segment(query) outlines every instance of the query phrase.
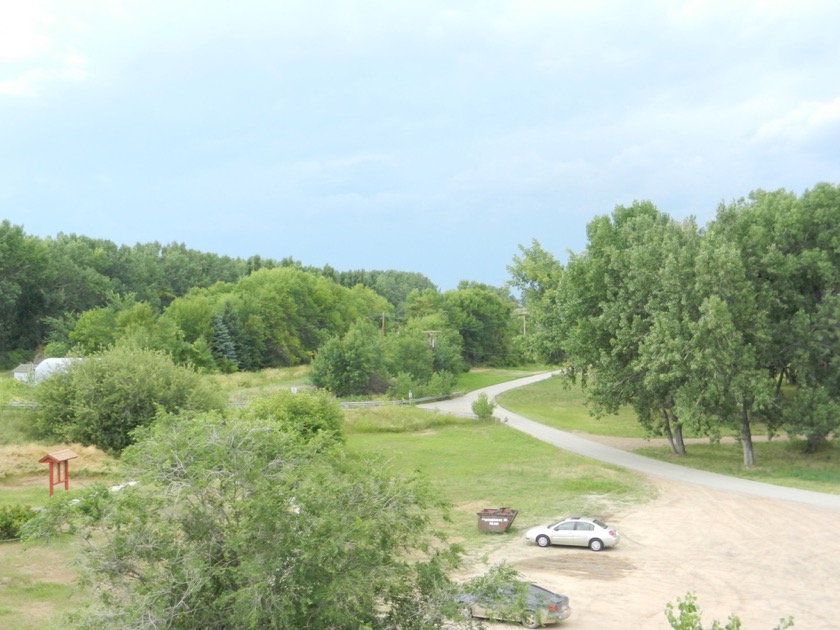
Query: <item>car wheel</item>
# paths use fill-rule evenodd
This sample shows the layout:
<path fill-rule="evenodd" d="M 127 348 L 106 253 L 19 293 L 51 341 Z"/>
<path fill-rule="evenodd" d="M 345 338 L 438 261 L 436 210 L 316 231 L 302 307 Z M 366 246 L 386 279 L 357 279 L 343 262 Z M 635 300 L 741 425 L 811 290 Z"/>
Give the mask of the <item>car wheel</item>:
<path fill-rule="evenodd" d="M 545 535 L 541 535 L 536 538 L 536 541 L 537 545 L 544 548 L 550 546 L 551 543 L 549 537 Z"/>
<path fill-rule="evenodd" d="M 589 548 L 593 551 L 599 552 L 605 547 L 603 543 L 600 539 L 594 538 L 589 541 Z"/>
<path fill-rule="evenodd" d="M 540 627 L 539 619 L 534 611 L 529 610 L 524 613 L 521 621 L 521 625 L 527 628 L 536 628 Z"/>

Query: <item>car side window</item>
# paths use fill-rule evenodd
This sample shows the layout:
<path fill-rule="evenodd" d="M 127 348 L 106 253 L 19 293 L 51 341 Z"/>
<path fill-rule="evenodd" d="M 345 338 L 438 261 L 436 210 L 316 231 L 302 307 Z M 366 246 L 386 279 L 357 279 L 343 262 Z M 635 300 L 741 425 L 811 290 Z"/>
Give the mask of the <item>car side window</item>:
<path fill-rule="evenodd" d="M 582 522 L 578 522 L 576 525 L 576 530 L 583 530 L 590 531 L 594 530 L 594 526 L 592 523 Z"/>
<path fill-rule="evenodd" d="M 575 523 L 573 522 L 563 522 L 558 525 L 555 529 L 557 531 L 565 531 L 574 530 L 575 528 Z"/>

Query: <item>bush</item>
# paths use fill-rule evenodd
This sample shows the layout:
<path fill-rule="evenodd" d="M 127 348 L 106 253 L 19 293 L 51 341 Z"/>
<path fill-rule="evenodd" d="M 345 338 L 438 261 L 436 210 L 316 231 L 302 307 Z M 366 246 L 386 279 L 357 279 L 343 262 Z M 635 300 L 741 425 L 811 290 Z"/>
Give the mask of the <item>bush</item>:
<path fill-rule="evenodd" d="M 0 540 L 11 540 L 19 538 L 21 529 L 23 525 L 35 517 L 36 513 L 31 506 L 25 505 L 2 505 L 0 508 Z"/>
<path fill-rule="evenodd" d="M 480 420 L 489 420 L 493 418 L 493 413 L 496 406 L 495 402 L 489 400 L 486 394 L 480 393 L 478 397 L 472 404 L 471 408 L 473 412 L 478 418 Z"/>
<path fill-rule="evenodd" d="M 676 611 L 674 604 L 670 603 L 666 605 L 665 615 L 672 630 L 704 630 L 701 618 L 701 612 L 695 594 L 690 592 L 683 598 L 677 598 Z M 739 616 L 730 615 L 726 625 L 722 625 L 718 620 L 713 620 L 710 630 L 740 630 L 742 626 Z M 793 618 L 789 617 L 784 619 L 780 619 L 779 624 L 772 630 L 785 630 L 794 626 Z"/>
<path fill-rule="evenodd" d="M 175 365 L 169 356 L 160 352 L 117 346 L 94 358 L 73 363 L 65 372 L 52 375 L 34 388 L 37 405 L 34 428 L 40 439 L 94 445 L 112 455 L 117 455 L 133 441 L 132 432 L 139 427 L 150 425 L 160 412 L 199 411 L 222 408 L 226 402 L 224 395 L 190 369 Z"/>

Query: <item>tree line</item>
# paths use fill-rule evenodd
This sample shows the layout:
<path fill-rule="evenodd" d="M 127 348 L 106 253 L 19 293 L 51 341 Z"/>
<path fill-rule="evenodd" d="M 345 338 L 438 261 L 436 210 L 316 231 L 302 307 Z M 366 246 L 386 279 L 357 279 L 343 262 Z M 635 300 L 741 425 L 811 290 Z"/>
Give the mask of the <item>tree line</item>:
<path fill-rule="evenodd" d="M 719 206 L 714 220 L 701 229 L 694 219 L 676 221 L 647 201 L 616 207 L 611 215 L 597 217 L 587 226 L 587 248 L 561 264 L 535 240 L 530 247 L 521 247 L 510 268 L 514 285 L 521 289 L 530 327 L 528 345 L 533 354 L 553 362 L 565 362 L 584 385 L 596 413 L 613 413 L 622 405 L 631 405 L 650 433 L 667 436 L 675 454 L 685 454 L 685 430 L 715 438 L 733 429 L 742 444 L 744 465 L 754 464 L 753 431 L 758 427 L 772 436 L 781 431 L 803 439 L 806 450 L 816 450 L 840 426 L 840 186 L 820 184 L 798 196 L 786 191 L 755 191 L 746 198 Z"/>
<path fill-rule="evenodd" d="M 515 361 L 515 337 L 511 314 L 517 303 L 507 290 L 464 281 L 456 290 L 441 293 L 428 278 L 417 272 L 353 270 L 308 267 L 290 258 L 277 261 L 256 256 L 244 259 L 200 252 L 175 243 L 167 245 L 156 243 L 119 246 L 106 240 L 63 234 L 45 240 L 25 234 L 23 227 L 0 223 L 0 359 L 6 368 L 40 357 L 92 356 L 120 344 L 167 353 L 175 363 L 206 372 L 250 371 L 310 363 L 324 346 L 324 358 L 318 362 L 318 384 L 345 395 L 392 392 L 399 395 L 426 390 L 447 390 L 453 375 L 473 365 Z"/>

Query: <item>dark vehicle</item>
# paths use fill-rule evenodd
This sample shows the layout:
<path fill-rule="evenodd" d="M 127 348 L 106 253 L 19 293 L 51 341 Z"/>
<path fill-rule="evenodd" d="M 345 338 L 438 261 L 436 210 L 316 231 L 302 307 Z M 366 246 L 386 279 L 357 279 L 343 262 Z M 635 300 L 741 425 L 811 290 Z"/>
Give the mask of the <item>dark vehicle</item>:
<path fill-rule="evenodd" d="M 537 628 L 546 624 L 559 622 L 569 617 L 571 613 L 568 596 L 554 593 L 535 584 L 515 583 L 503 587 L 493 592 L 477 595 L 465 592 L 457 597 L 464 618 L 479 618 L 520 623 L 526 628 Z"/>

